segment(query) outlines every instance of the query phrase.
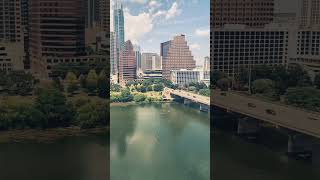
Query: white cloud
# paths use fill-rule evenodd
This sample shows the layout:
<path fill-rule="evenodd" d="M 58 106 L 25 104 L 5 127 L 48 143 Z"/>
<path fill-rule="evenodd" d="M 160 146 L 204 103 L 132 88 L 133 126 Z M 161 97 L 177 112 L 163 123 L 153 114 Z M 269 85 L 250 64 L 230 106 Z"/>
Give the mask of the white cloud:
<path fill-rule="evenodd" d="M 149 11 L 151 13 L 153 13 L 157 8 L 161 7 L 161 3 L 155 0 L 151 0 L 148 5 Z"/>
<path fill-rule="evenodd" d="M 191 51 L 192 50 L 200 50 L 201 47 L 200 44 L 196 43 L 192 44 L 190 46 Z"/>
<path fill-rule="evenodd" d="M 166 16 L 165 17 L 167 20 L 175 17 L 178 15 L 180 15 L 182 11 L 183 10 L 179 9 L 178 4 L 177 2 L 174 2 L 171 7 L 167 12 Z"/>
<path fill-rule="evenodd" d="M 144 4 L 148 1 L 146 0 L 128 0 L 133 3 Z"/>
<path fill-rule="evenodd" d="M 195 33 L 193 33 L 197 36 L 204 37 L 209 37 L 210 35 L 210 30 L 208 29 L 196 29 Z"/>
<path fill-rule="evenodd" d="M 125 9 L 124 11 L 125 21 L 125 30 L 126 40 L 130 40 L 134 43 L 137 43 L 140 38 L 145 34 L 151 31 L 152 31 L 153 27 L 154 26 L 152 21 L 153 21 L 152 17 L 149 13 L 143 12 L 135 16 L 130 13 L 129 9 Z"/>
<path fill-rule="evenodd" d="M 152 7 L 154 9 L 147 11 L 143 11 L 136 15 L 131 14 L 129 9 L 127 8 L 124 9 L 125 25 L 125 32 L 126 40 L 130 40 L 134 43 L 138 43 L 139 39 L 144 35 L 152 31 L 154 27 L 155 24 L 160 22 L 156 22 L 156 19 L 161 21 L 160 17 L 164 17 L 161 19 L 165 19 L 167 20 L 172 19 L 177 16 L 182 12 L 182 10 L 178 8 L 178 3 L 174 2 L 171 7 L 167 10 L 158 10 L 156 13 L 155 10 L 162 6 L 159 2 L 153 0 L 149 2 L 148 7 Z"/>

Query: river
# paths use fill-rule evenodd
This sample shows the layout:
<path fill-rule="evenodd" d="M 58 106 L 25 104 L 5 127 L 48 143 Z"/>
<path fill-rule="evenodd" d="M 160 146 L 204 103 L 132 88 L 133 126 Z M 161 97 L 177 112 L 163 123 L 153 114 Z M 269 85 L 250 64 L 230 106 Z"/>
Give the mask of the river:
<path fill-rule="evenodd" d="M 111 108 L 111 142 L 110 146 L 111 172 L 111 180 L 194 180 L 210 180 L 210 135 L 209 114 L 180 104 L 160 103 L 162 104 L 117 106 Z"/>
<path fill-rule="evenodd" d="M 3 180 L 78 180 L 107 180 L 109 175 L 109 139 L 107 134 L 101 134 L 97 135 L 93 135 L 74 137 L 70 137 L 46 143 L 29 142 L 9 143 L 4 143 L 0 144 L 0 179 Z"/>
<path fill-rule="evenodd" d="M 111 106 L 111 131 L 110 142 L 107 134 L 81 136 L 64 138 L 53 142 L 41 143 L 34 142 L 4 143 L 0 144 L 0 180 L 18 180 L 22 179 L 29 180 L 108 180 L 110 170 L 111 180 L 209 180 L 210 168 L 210 148 L 209 144 L 210 138 L 209 115 L 198 110 L 179 104 L 162 103 L 162 104 Z M 303 179 L 312 180 L 320 179 L 320 166 L 314 166 L 309 162 L 288 158 L 282 146 L 271 146 L 246 140 L 235 135 L 228 130 L 214 129 L 212 138 L 213 146 L 211 147 L 212 179 L 217 180 L 232 180 L 236 179 L 257 180 L 299 180 Z M 277 144 L 285 145 L 285 139 L 276 136 Z"/>
<path fill-rule="evenodd" d="M 235 131 L 230 129 L 231 119 L 232 117 L 225 118 L 222 114 L 217 113 L 210 117 L 215 118 L 215 123 L 221 123 L 221 121 L 230 122 L 227 126 L 219 124 L 219 128 L 212 129 L 212 140 L 211 155 L 213 179 L 216 180 L 233 180 L 237 179 L 256 180 L 300 180 L 304 179 L 309 180 L 316 180 L 320 179 L 320 167 L 317 165 L 313 165 L 310 161 L 289 157 L 286 155 L 287 141 L 287 136 L 278 132 L 271 128 L 266 128 L 262 129 L 262 132 L 258 139 L 254 141 L 235 135 Z"/>

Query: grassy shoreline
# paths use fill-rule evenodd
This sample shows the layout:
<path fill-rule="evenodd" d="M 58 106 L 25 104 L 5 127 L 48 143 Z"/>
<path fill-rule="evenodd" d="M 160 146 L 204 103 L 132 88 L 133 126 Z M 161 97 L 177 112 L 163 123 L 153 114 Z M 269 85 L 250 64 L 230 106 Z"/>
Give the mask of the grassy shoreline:
<path fill-rule="evenodd" d="M 106 126 L 107 127 L 100 127 L 89 129 L 81 129 L 78 127 L 55 128 L 54 128 L 42 130 L 33 129 L 23 130 L 17 130 L 1 131 L 0 134 L 0 143 L 23 143 L 30 142 L 47 143 L 51 143 L 60 139 L 66 138 L 67 137 L 86 136 L 96 134 L 100 134 L 108 132 L 110 128 Z"/>

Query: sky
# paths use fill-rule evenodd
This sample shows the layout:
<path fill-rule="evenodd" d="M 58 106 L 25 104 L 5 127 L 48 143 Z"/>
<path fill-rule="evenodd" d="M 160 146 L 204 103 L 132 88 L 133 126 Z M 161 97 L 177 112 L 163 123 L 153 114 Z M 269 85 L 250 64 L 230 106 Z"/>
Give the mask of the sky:
<path fill-rule="evenodd" d="M 209 56 L 210 42 L 210 0 L 122 0 L 124 6 L 125 26 L 125 39 L 130 40 L 135 44 L 139 45 L 141 49 L 141 52 L 152 52 L 160 54 L 160 43 L 170 40 L 176 35 L 185 34 L 189 46 L 198 65 L 202 65 L 205 56 Z M 113 29 L 113 18 L 111 18 L 111 30 Z M 113 17 L 113 10 L 111 9 L 111 17 Z M 111 7 L 113 3 L 116 0 L 111 0 Z"/>

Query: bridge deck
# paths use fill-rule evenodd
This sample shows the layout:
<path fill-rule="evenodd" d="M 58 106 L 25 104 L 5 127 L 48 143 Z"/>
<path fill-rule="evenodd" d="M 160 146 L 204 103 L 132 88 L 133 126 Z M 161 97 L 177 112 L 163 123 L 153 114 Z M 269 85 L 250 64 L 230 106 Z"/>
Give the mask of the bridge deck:
<path fill-rule="evenodd" d="M 235 112 L 278 125 L 282 127 L 297 131 L 306 134 L 316 137 L 320 138 L 320 113 L 304 111 L 300 109 L 283 105 L 276 104 L 258 99 L 233 93 L 227 92 L 223 96 L 220 91 L 213 90 L 211 94 L 212 99 L 211 104 Z"/>
<path fill-rule="evenodd" d="M 196 94 L 181 90 L 176 90 L 168 88 L 167 88 L 163 91 L 170 92 L 168 93 L 173 94 L 190 100 L 195 102 L 210 106 L 210 97 L 208 97 Z"/>

